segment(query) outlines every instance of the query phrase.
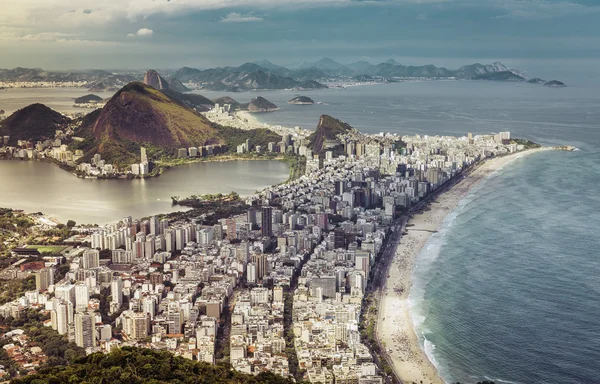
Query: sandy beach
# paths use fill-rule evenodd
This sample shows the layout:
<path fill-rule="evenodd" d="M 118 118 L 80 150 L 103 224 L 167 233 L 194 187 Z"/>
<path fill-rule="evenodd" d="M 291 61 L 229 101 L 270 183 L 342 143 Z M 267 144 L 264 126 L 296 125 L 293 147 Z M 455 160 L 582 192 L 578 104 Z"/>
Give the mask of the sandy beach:
<path fill-rule="evenodd" d="M 552 148 L 539 148 L 488 160 L 481 164 L 466 177 L 448 191 L 440 195 L 429 207 L 430 209 L 415 215 L 409 220 L 406 229 L 406 234 L 402 236 L 393 261 L 390 267 L 389 276 L 381 295 L 377 332 L 379 340 L 382 344 L 397 376 L 406 384 L 415 383 L 444 383 L 436 368 L 430 361 L 422 349 L 414 330 L 410 314 L 408 298 L 411 286 L 411 278 L 415 260 L 431 234 L 437 231 L 446 217 L 469 192 L 476 185 L 491 174 L 518 158 Z"/>

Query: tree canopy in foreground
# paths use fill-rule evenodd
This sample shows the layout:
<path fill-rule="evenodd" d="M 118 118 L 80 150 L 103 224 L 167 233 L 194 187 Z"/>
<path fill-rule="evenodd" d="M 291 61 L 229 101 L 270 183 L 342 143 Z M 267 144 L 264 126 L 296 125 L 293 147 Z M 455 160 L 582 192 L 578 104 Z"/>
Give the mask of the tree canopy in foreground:
<path fill-rule="evenodd" d="M 191 360 L 174 355 L 169 352 L 129 347 L 123 347 L 108 354 L 96 353 L 77 360 L 65 367 L 55 367 L 42 370 L 37 374 L 14 380 L 14 384 L 109 384 L 160 384 L 164 383 L 199 384 L 260 384 L 293 384 L 292 380 L 267 372 L 254 376 L 237 372 L 225 366 L 217 366 Z"/>

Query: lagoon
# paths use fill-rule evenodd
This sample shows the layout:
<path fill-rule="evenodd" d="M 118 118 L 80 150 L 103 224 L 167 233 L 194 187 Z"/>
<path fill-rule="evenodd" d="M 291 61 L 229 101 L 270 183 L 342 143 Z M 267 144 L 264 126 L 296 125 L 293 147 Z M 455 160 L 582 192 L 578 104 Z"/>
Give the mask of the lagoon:
<path fill-rule="evenodd" d="M 52 164 L 36 161 L 0 160 L 0 207 L 22 209 L 28 212 L 42 212 L 65 222 L 70 219 L 82 224 L 102 224 L 117 221 L 126 216 L 137 218 L 180 210 L 185 207 L 171 206 L 171 196 L 185 197 L 193 195 L 236 192 L 243 196 L 250 195 L 256 191 L 287 180 L 289 173 L 289 166 L 284 162 L 267 160 L 253 161 L 205 162 L 182 165 L 170 169 L 158 178 L 127 180 L 103 180 L 78 178 Z"/>

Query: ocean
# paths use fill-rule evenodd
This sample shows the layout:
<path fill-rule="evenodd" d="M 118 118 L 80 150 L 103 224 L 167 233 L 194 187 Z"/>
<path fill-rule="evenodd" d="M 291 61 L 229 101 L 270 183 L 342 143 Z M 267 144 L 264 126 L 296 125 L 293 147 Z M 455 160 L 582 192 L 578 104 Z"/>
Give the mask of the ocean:
<path fill-rule="evenodd" d="M 263 96 L 283 106 L 282 111 L 258 116 L 264 122 L 313 128 L 321 112 L 331 114 L 366 132 L 390 131 L 411 134 L 446 134 L 451 135 L 511 131 L 513 137 L 530 139 L 545 145 L 573 145 L 580 149 L 574 152 L 541 152 L 508 164 L 474 189 L 446 219 L 440 231 L 432 236 L 417 258 L 410 298 L 413 321 L 423 347 L 446 382 L 473 383 L 486 379 L 501 383 L 590 383 L 600 381 L 600 253 L 600 237 L 597 232 L 600 226 L 600 96 L 594 84 L 578 84 L 562 89 L 551 89 L 535 85 L 456 81 L 378 85 L 309 93 L 309 97 L 329 104 L 312 106 L 289 106 L 281 102 L 290 95 L 279 92 Z"/>
<path fill-rule="evenodd" d="M 513 137 L 530 139 L 545 145 L 572 145 L 580 149 L 574 152 L 545 151 L 515 161 L 485 180 L 447 218 L 440 231 L 432 236 L 417 259 L 410 299 L 415 328 L 424 348 L 447 382 L 473 383 L 487 378 L 502 383 L 594 383 L 600 376 L 600 259 L 600 236 L 596 233 L 600 225 L 600 94 L 596 83 L 581 81 L 569 83 L 567 88 L 551 89 L 536 85 L 469 81 L 436 81 L 377 85 L 304 92 L 280 91 L 229 94 L 242 103 L 259 94 L 280 106 L 282 111 L 257 116 L 263 122 L 314 129 L 321 114 L 327 114 L 345 121 L 364 132 L 375 133 L 389 131 L 409 134 L 456 135 L 510 131 Z M 322 103 L 310 106 L 287 105 L 287 101 L 300 93 Z M 224 93 L 202 92 L 209 97 L 219 97 Z"/>

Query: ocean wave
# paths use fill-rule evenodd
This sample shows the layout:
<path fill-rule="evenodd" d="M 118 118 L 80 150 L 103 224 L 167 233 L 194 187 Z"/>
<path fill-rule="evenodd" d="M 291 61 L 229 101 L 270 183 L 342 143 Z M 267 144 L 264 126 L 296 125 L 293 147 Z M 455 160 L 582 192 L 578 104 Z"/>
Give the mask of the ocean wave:
<path fill-rule="evenodd" d="M 488 376 L 484 376 L 484 377 L 486 380 L 495 382 L 499 383 L 514 384 L 522 384 L 521 382 L 511 381 L 498 378 L 492 378 Z"/>
<path fill-rule="evenodd" d="M 440 371 L 440 366 L 435 356 L 435 351 L 436 347 L 434 343 L 429 340 L 422 333 L 423 345 L 423 349 L 426 355 L 429 360 L 438 371 L 439 373 Z"/>

